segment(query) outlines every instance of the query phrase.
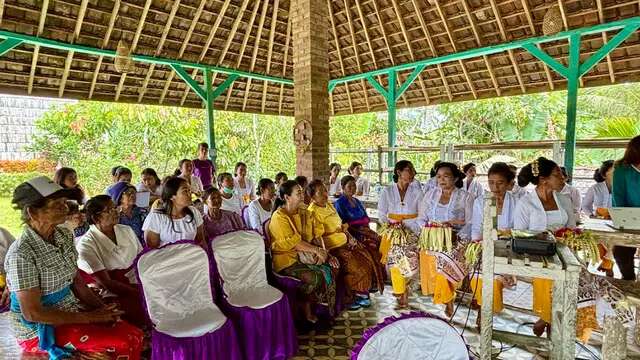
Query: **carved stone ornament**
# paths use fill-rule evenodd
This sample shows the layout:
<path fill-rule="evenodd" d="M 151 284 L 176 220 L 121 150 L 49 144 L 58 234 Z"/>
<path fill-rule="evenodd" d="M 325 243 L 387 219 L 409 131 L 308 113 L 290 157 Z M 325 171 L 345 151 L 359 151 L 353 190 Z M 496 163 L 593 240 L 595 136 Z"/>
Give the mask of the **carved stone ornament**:
<path fill-rule="evenodd" d="M 298 152 L 305 152 L 309 149 L 311 145 L 312 135 L 312 127 L 310 122 L 306 120 L 301 120 L 296 123 L 293 131 L 294 143 Z"/>

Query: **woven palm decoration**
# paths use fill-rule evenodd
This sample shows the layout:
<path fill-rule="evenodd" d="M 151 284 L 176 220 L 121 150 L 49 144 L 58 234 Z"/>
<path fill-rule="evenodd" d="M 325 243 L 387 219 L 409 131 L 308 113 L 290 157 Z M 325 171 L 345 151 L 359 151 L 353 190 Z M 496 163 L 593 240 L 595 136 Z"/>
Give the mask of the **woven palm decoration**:
<path fill-rule="evenodd" d="M 552 35 L 561 32 L 563 28 L 562 15 L 558 6 L 554 6 L 549 8 L 543 19 L 543 23 L 542 28 L 544 35 Z"/>
<path fill-rule="evenodd" d="M 133 60 L 130 55 L 131 51 L 130 46 L 124 39 L 120 39 L 117 46 L 116 55 L 114 62 L 115 67 L 118 72 L 125 73 L 133 72 L 135 67 Z"/>

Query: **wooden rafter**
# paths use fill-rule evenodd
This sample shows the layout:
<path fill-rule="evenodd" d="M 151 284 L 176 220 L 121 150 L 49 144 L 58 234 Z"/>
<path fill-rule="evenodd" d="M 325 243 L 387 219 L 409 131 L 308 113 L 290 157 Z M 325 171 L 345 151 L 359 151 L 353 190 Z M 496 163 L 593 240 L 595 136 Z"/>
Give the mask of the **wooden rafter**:
<path fill-rule="evenodd" d="M 269 74 L 271 69 L 271 61 L 273 53 L 273 49 L 275 34 L 276 27 L 278 15 L 279 5 L 279 0 L 274 0 L 273 11 L 269 36 L 269 40 L 267 60 L 267 68 L 266 73 Z M 263 112 L 265 111 L 266 99 L 268 84 L 267 82 L 263 82 L 262 103 L 261 111 Z"/>
<path fill-rule="evenodd" d="M 145 21 L 150 7 L 153 0 L 146 0 L 144 8 L 142 13 L 130 48 L 130 52 L 134 53 L 137 47 L 138 42 L 145 24 Z M 120 80 L 116 90 L 115 101 L 117 102 L 119 98 L 125 82 L 126 81 L 127 73 L 123 73 L 120 78 Z"/>
<path fill-rule="evenodd" d="M 160 56 L 169 31 L 173 23 L 175 16 L 180 5 L 180 0 L 175 0 L 168 18 L 164 28 L 159 42 L 155 52 L 155 56 Z M 138 102 L 141 102 L 146 90 L 151 77 L 154 71 L 156 64 L 150 64 L 149 68 L 146 75 L 138 97 Z"/>
<path fill-rule="evenodd" d="M 481 38 L 474 19 L 473 18 L 471 11 L 468 5 L 467 0 L 461 0 L 464 9 L 466 14 L 477 44 L 480 47 L 484 46 Z M 490 76 L 492 82 L 497 95 L 501 97 L 501 91 L 491 64 L 489 57 L 485 55 L 482 57 L 484 61 Z"/>
<path fill-rule="evenodd" d="M 250 19 L 249 23 L 247 25 L 245 33 L 238 57 L 236 63 L 236 68 L 239 67 L 242 62 L 243 57 L 245 52 L 248 41 L 259 9 L 260 1 L 254 1 L 254 5 Z M 225 102 L 225 110 L 227 109 L 231 96 L 232 91 L 235 84 L 236 83 L 232 83 L 228 88 L 226 97 Z"/>
<path fill-rule="evenodd" d="M 445 16 L 440 5 L 439 0 L 434 0 L 436 7 L 437 12 L 444 27 L 447 35 L 449 39 L 450 43 L 456 53 L 458 50 L 457 46 Z M 477 92 L 473 83 L 469 75 L 465 65 L 460 59 L 458 62 L 463 71 L 464 76 L 473 95 L 474 99 L 478 98 Z"/>
<path fill-rule="evenodd" d="M 404 39 L 410 55 L 411 61 L 415 61 L 415 55 L 412 48 L 407 31 L 406 27 L 402 18 L 402 15 L 399 8 L 397 0 L 392 0 L 392 4 L 397 18 L 397 20 L 400 26 L 402 35 Z M 430 103 L 430 99 L 427 91 L 421 74 L 419 74 L 416 80 L 419 84 L 421 88 L 424 97 L 428 105 Z"/>
<path fill-rule="evenodd" d="M 120 0 L 116 0 L 110 16 L 108 27 L 102 42 L 101 48 L 105 48 L 109 42 L 115 22 L 118 13 L 120 8 Z M 94 72 L 91 83 L 88 98 L 91 99 L 93 95 L 95 87 L 103 60 L 104 56 L 99 56 Z"/>
<path fill-rule="evenodd" d="M 185 38 L 182 44 L 178 54 L 178 58 L 182 58 L 183 55 L 190 41 L 195 28 L 203 12 L 205 6 L 208 0 L 201 0 L 199 6 L 196 10 Z M 171 84 L 175 75 L 175 71 L 171 71 L 168 78 L 166 82 L 162 93 L 159 100 L 159 103 L 162 104 L 168 91 Z"/>
<path fill-rule="evenodd" d="M 250 71 L 254 71 L 258 52 L 260 45 L 261 38 L 265 20 L 268 8 L 269 0 L 264 0 L 258 27 L 256 38 L 254 44 L 250 67 Z M 249 94 L 251 89 L 252 80 L 250 77 L 247 81 L 247 85 L 245 91 L 242 109 L 243 111 L 245 110 Z"/>
<path fill-rule="evenodd" d="M 337 51 L 338 59 L 341 70 L 342 76 L 346 75 L 345 69 L 342 57 L 341 47 L 339 43 L 339 39 L 337 35 L 337 31 L 335 22 L 334 17 L 333 9 L 331 0 L 328 0 L 327 3 L 329 13 L 329 17 L 332 28 L 332 30 L 334 37 L 335 44 Z M 351 109 L 351 112 L 353 112 L 353 105 L 351 96 L 350 92 L 349 83 L 344 84 L 345 87 L 349 104 L 349 108 Z"/>
<path fill-rule="evenodd" d="M 529 27 L 532 36 L 537 36 L 537 34 L 529 6 L 527 0 L 521 0 L 521 4 L 523 7 L 524 11 Z M 542 63 L 543 70 L 544 69 L 549 87 L 553 91 L 555 87 L 551 73 L 549 67 Z M 542 49 L 542 45 L 538 44 L 537 48 Z"/>
<path fill-rule="evenodd" d="M 28 83 L 28 94 L 31 94 L 33 87 L 34 78 L 39 54 L 40 46 L 36 45 L 33 54 L 32 61 Z M 40 36 L 43 32 L 49 4 L 49 0 L 43 0 L 39 20 L 38 28 L 37 32 L 37 36 Z"/>
<path fill-rule="evenodd" d="M 360 59 L 360 55 L 358 49 L 358 44 L 355 37 L 355 33 L 356 33 L 354 25 L 352 21 L 350 8 L 348 0 L 343 0 L 345 8 L 345 13 L 347 17 L 347 22 L 349 26 L 350 32 L 350 37 L 353 45 L 353 49 L 355 57 L 357 67 L 359 72 L 363 72 L 363 71 Z M 369 112 L 371 108 L 369 101 L 368 90 L 365 80 L 361 79 L 360 84 L 364 95 L 366 107 Z"/>
<path fill-rule="evenodd" d="M 421 9 L 419 5 L 416 0 L 412 0 L 412 3 L 418 15 L 418 19 L 420 24 L 423 31 L 433 57 L 439 56 L 435 46 L 432 39 L 432 36 L 428 28 L 428 26 Z M 449 100 L 451 101 L 453 98 L 441 64 L 437 64 L 437 69 L 446 92 Z"/>
<path fill-rule="evenodd" d="M 490 0 L 491 7 L 494 15 L 495 20 L 498 26 L 502 41 L 505 42 L 509 40 L 506 33 L 503 22 L 502 21 L 500 12 L 495 0 Z M 522 92 L 523 94 L 526 93 L 526 88 L 523 81 L 520 70 L 517 63 L 513 50 L 508 50 L 509 59 L 512 65 Z"/>
<path fill-rule="evenodd" d="M 361 22 L 362 26 L 365 36 L 366 41 L 374 67 L 374 68 L 378 68 L 378 64 L 373 47 L 367 24 L 365 22 L 365 17 L 363 14 L 362 8 L 359 0 L 355 0 L 358 16 L 359 21 Z M 402 98 L 406 105 L 406 98 L 403 92 Z M 378 75 L 378 83 L 382 83 L 381 77 Z"/>
<path fill-rule="evenodd" d="M 2 24 L 3 16 L 4 14 L 5 0 L 0 0 L 0 24 Z"/>
<path fill-rule="evenodd" d="M 373 3 L 375 14 L 382 36 L 386 48 L 389 53 L 389 58 L 393 66 L 396 64 L 395 57 L 392 51 L 388 37 L 380 15 L 380 10 L 377 4 L 376 0 L 371 3 Z M 405 105 L 409 104 L 408 103 L 406 98 L 403 94 L 403 100 Z"/>
<path fill-rule="evenodd" d="M 288 56 L 290 48 L 291 33 L 292 29 L 291 30 L 292 25 L 291 16 L 288 16 L 287 21 L 286 39 L 285 39 L 283 63 L 282 77 L 286 77 L 287 72 L 288 60 Z M 280 89 L 278 109 L 278 113 L 282 116 L 283 95 L 284 91 L 284 84 L 280 84 Z M 332 114 L 334 113 L 334 108 L 332 98 L 332 94 L 330 94 L 330 102 Z M 292 1 L 290 1 L 289 6 L 289 14 L 291 10 L 291 5 Z"/>
<path fill-rule="evenodd" d="M 88 0 L 82 0 L 79 10 L 71 43 L 74 43 L 79 37 L 82 25 L 88 4 Z M 62 98 L 72 61 L 74 55 L 74 51 L 69 51 L 65 60 L 64 70 L 63 73 L 59 88 L 58 97 Z"/>
<path fill-rule="evenodd" d="M 607 65 L 611 82 L 611 83 L 615 83 L 615 75 L 611 58 L 610 54 L 609 53 L 606 57 Z M 606 22 L 605 21 L 602 4 L 602 0 L 596 0 L 597 7 L 598 11 L 599 21 L 602 23 Z M 603 45 L 608 43 L 608 35 L 604 32 L 602 33 Z M 639 1 L 639 5 L 640 7 L 640 3 Z"/>
<path fill-rule="evenodd" d="M 209 50 L 212 41 L 219 28 L 219 27 L 230 4 L 230 0 L 225 0 L 215 21 L 204 45 L 198 59 L 198 62 L 202 62 L 205 58 Z M 183 105 L 190 92 L 190 87 L 185 85 L 185 89 L 180 103 Z M 195 79 L 199 69 L 194 69 L 191 74 L 191 77 Z M 239 16 L 243 16 L 240 13 Z"/>

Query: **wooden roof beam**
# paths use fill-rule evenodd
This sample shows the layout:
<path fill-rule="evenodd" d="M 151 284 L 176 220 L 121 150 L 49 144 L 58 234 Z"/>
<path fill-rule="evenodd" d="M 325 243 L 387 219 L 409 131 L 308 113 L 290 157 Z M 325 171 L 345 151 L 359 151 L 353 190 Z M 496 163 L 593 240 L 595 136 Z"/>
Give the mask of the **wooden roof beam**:
<path fill-rule="evenodd" d="M 339 39 L 337 35 L 337 31 L 334 16 L 332 4 L 332 0 L 327 0 L 327 4 L 329 13 L 329 17 L 334 37 L 335 44 L 337 51 L 338 58 L 342 74 L 346 77 L 346 74 L 342 57 L 341 47 L 339 43 Z M 350 110 L 353 114 L 353 105 L 349 85 L 348 83 L 344 83 L 347 95 Z M 333 91 L 329 91 L 329 92 L 333 98 Z"/>
<path fill-rule="evenodd" d="M 208 35 L 207 39 L 203 48 L 198 58 L 198 62 L 201 63 L 204 59 L 209 50 L 212 41 L 219 27 L 230 4 L 230 0 L 225 0 L 215 21 L 211 30 Z M 186 85 L 180 104 L 183 105 L 190 92 L 190 87 Z M 191 76 L 194 80 L 195 79 L 199 69 L 193 69 Z M 239 16 L 243 16 L 240 13 Z"/>
<path fill-rule="evenodd" d="M 448 23 L 440 5 L 439 0 L 434 0 L 436 6 L 437 12 L 441 21 L 442 22 L 451 44 L 454 49 L 454 53 L 458 51 L 456 46 L 455 41 L 450 30 Z M 475 99 L 477 99 L 477 92 L 474 85 L 462 60 L 457 61 L 461 67 L 463 71 L 464 76 L 467 81 L 469 87 Z"/>
<path fill-rule="evenodd" d="M 610 54 L 607 54 L 606 60 L 611 82 L 612 84 L 615 83 L 615 74 Z M 597 7 L 599 19 L 601 23 L 605 22 L 604 14 L 603 13 L 602 0 L 596 0 Z M 606 45 L 608 41 L 608 37 L 605 31 L 602 34 L 603 45 Z M 639 5 L 640 7 L 640 3 L 639 1 Z"/>
<path fill-rule="evenodd" d="M 413 50 L 409 41 L 409 37 L 406 30 L 406 27 L 402 18 L 402 14 L 400 13 L 400 9 L 398 5 L 397 0 L 392 0 L 392 4 L 394 8 L 395 13 L 401 29 L 402 34 L 404 38 L 409 51 L 410 56 L 412 61 L 415 61 L 415 56 Z M 423 95 L 428 104 L 430 102 L 429 96 L 425 87 L 423 77 L 418 73 L 417 79 L 422 91 Z"/>
<path fill-rule="evenodd" d="M 80 7 L 78 11 L 78 16 L 75 25 L 73 36 L 70 43 L 74 43 L 78 39 L 86 11 L 87 10 L 88 0 L 82 0 Z M 67 56 L 65 62 L 64 69 L 58 92 L 58 97 L 62 98 L 64 91 L 69 72 L 74 54 L 73 50 L 67 52 Z"/>
<path fill-rule="evenodd" d="M 507 35 L 502 21 L 500 12 L 495 0 L 490 0 L 490 4 L 494 15 L 495 20 L 498 26 L 503 43 L 509 40 Z M 523 94 L 526 93 L 526 88 L 523 81 L 520 70 L 517 63 L 513 50 L 508 50 L 508 54 L 509 58 L 514 70 L 517 79 Z"/>
<path fill-rule="evenodd" d="M 271 69 L 271 60 L 273 52 L 274 39 L 279 7 L 279 0 L 274 0 L 273 11 L 271 22 L 269 37 L 268 53 L 267 58 L 267 64 L 266 73 L 269 74 Z M 265 110 L 267 90 L 268 88 L 268 83 L 263 81 L 262 102 L 261 112 L 264 112 Z"/>
<path fill-rule="evenodd" d="M 483 42 L 479 35 L 479 32 L 476 25 L 467 2 L 467 0 L 461 0 L 469 23 L 470 25 L 478 46 L 481 47 L 483 46 Z M 483 55 L 483 59 L 488 71 L 490 75 L 491 80 L 497 95 L 501 97 L 501 91 L 496 79 L 495 74 L 492 67 L 489 59 L 487 55 Z"/>
<path fill-rule="evenodd" d="M 426 21 L 417 0 L 412 0 L 412 3 L 418 15 L 418 19 L 432 54 L 435 57 L 439 56 L 434 44 Z M 453 100 L 452 94 L 450 90 L 449 85 L 444 74 L 443 69 L 441 64 L 437 64 L 437 69 L 446 92 L 449 100 Z"/>
<path fill-rule="evenodd" d="M 292 26 L 291 16 L 288 16 L 287 25 L 287 33 L 285 41 L 285 46 L 283 62 L 282 78 L 286 77 L 286 73 L 288 64 L 288 56 L 290 48 L 290 42 L 291 38 Z M 283 95 L 284 89 L 284 84 L 280 84 L 280 89 L 278 109 L 278 113 L 282 116 Z M 334 113 L 333 103 L 332 99 L 332 95 L 330 92 L 330 101 L 332 113 Z M 291 10 L 291 5 L 292 1 L 290 1 L 289 6 L 289 14 Z"/>
<path fill-rule="evenodd" d="M 104 49 L 107 45 L 110 39 L 117 15 L 119 11 L 120 5 L 120 0 L 116 0 L 113 7 L 110 17 L 107 30 L 103 39 L 101 47 Z M 104 56 L 100 55 L 98 59 L 94 72 L 92 80 L 90 87 L 88 98 L 91 99 L 93 95 L 97 81 L 98 76 L 101 68 Z"/>
<path fill-rule="evenodd" d="M 350 35 L 353 45 L 353 49 L 356 61 L 357 67 L 359 72 L 363 72 L 360 60 L 360 55 L 357 48 L 358 44 L 355 37 L 355 28 L 352 21 L 350 8 L 347 0 L 343 0 L 345 8 L 345 12 L 347 17 L 347 21 L 350 29 Z M 367 87 L 364 79 L 361 79 L 360 82 L 362 88 L 366 106 L 368 110 L 370 110 L 370 106 Z"/>
<path fill-rule="evenodd" d="M 28 94 L 32 93 L 34 78 L 39 54 L 40 46 L 36 45 L 34 49 L 30 71 L 28 83 Z M 39 19 L 39 23 L 37 32 L 37 36 L 41 35 L 43 31 L 48 10 L 49 0 L 43 0 L 42 5 L 41 11 Z"/>
<path fill-rule="evenodd" d="M 144 27 L 149 8 L 153 0 L 146 0 L 144 8 L 139 21 L 137 29 L 130 47 L 130 52 L 133 53 L 135 52 L 143 27 Z M 120 96 L 121 91 L 126 80 L 127 73 L 123 73 L 120 78 L 119 84 L 116 89 L 115 100 L 117 102 Z"/>
<path fill-rule="evenodd" d="M 2 23 L 3 17 L 5 4 L 5 0 L 0 0 L 0 26 Z"/>
<path fill-rule="evenodd" d="M 182 58 L 184 52 L 190 41 L 195 28 L 206 4 L 208 0 L 201 0 L 198 8 L 197 8 L 186 35 L 181 47 L 179 51 L 178 58 Z M 171 71 L 166 82 L 162 93 L 159 100 L 159 103 L 162 104 L 165 98 L 171 84 L 176 74 L 174 71 Z"/>
<path fill-rule="evenodd" d="M 521 4 L 523 8 L 525 16 L 527 19 L 532 36 L 537 36 L 537 32 L 531 15 L 531 11 L 529 6 L 527 0 L 521 0 Z M 542 66 L 545 72 L 550 90 L 552 91 L 556 88 L 549 68 L 543 62 Z M 542 51 L 542 45 L 538 43 L 537 47 Z"/>
<path fill-rule="evenodd" d="M 259 49 L 265 20 L 268 8 L 269 0 L 263 0 L 263 4 L 257 32 L 255 39 L 252 55 L 250 67 L 250 71 L 254 71 L 257 55 Z M 243 102 L 242 110 L 245 110 L 249 94 L 251 90 L 252 79 L 250 77 L 247 81 L 247 85 L 245 91 Z"/>
<path fill-rule="evenodd" d="M 394 66 L 396 63 L 394 55 L 389 44 L 390 44 L 386 30 L 382 22 L 378 5 L 377 0 L 373 0 L 372 3 L 373 3 L 375 15 L 382 34 L 383 40 L 389 53 L 389 59 Z M 403 95 L 403 101 L 406 107 L 408 104 L 407 99 Z"/>
<path fill-rule="evenodd" d="M 254 0 L 254 5 L 250 19 L 249 23 L 247 25 L 245 34 L 240 50 L 238 58 L 236 62 L 236 69 L 241 65 L 244 54 L 255 20 L 257 13 L 259 9 L 260 1 Z M 229 101 L 231 96 L 232 90 L 235 84 L 235 83 L 228 87 L 227 93 L 225 101 L 225 111 L 228 107 Z"/>
<path fill-rule="evenodd" d="M 165 42 L 169 31 L 173 23 L 175 16 L 180 5 L 180 0 L 175 0 L 170 12 L 169 16 L 163 30 L 161 37 L 155 52 L 155 56 L 160 56 Z M 140 102 L 144 96 L 149 82 L 152 75 L 155 69 L 156 64 L 152 63 L 149 67 L 138 97 L 138 102 Z"/>

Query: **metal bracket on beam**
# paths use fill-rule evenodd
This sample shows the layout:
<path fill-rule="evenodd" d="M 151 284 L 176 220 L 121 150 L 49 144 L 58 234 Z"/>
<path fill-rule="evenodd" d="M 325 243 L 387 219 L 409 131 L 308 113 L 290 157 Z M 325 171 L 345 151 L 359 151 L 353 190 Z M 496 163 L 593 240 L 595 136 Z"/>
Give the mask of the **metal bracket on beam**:
<path fill-rule="evenodd" d="M 180 65 L 171 64 L 170 66 L 177 74 L 182 80 L 186 82 L 189 87 L 204 101 L 207 101 L 206 91 L 202 88 L 198 82 L 192 78 L 184 68 Z"/>
<path fill-rule="evenodd" d="M 12 38 L 8 38 L 6 39 L 0 43 L 0 56 L 2 56 L 16 47 L 23 43 L 23 40 Z"/>

